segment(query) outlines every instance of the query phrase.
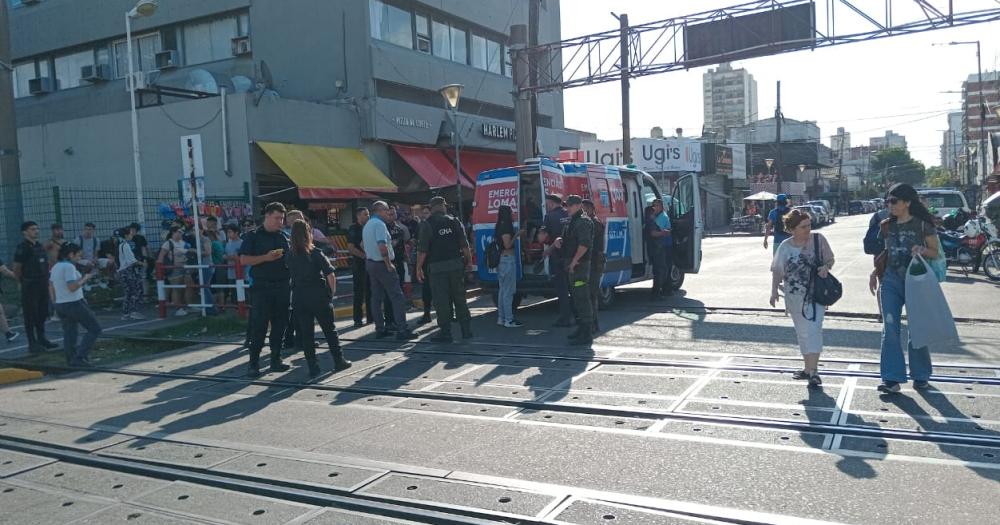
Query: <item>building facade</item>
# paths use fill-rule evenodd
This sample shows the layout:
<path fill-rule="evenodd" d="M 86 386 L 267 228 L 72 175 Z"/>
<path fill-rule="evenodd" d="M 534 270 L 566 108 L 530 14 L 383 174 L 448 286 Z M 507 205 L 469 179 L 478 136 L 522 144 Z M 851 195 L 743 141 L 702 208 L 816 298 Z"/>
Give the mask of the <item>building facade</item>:
<path fill-rule="evenodd" d="M 883 137 L 873 137 L 869 139 L 869 146 L 873 151 L 878 151 L 895 148 L 907 150 L 907 144 L 905 136 L 895 133 L 891 130 L 887 130 Z"/>
<path fill-rule="evenodd" d="M 991 134 L 1000 133 L 1000 117 L 994 108 L 1000 107 L 1000 71 L 988 71 L 982 73 L 981 83 L 978 73 L 969 75 L 962 86 L 963 108 L 962 134 L 967 145 L 966 152 L 968 158 L 966 174 L 960 179 L 966 184 L 980 187 L 985 184 L 985 179 L 991 172 L 992 167 L 997 161 L 990 143 Z M 981 138 L 986 151 L 986 162 L 983 164 L 983 154 L 979 151 Z M 983 112 L 986 118 L 982 119 Z"/>
<path fill-rule="evenodd" d="M 704 128 L 708 131 L 717 133 L 725 137 L 729 128 L 744 126 L 758 120 L 757 87 L 754 77 L 744 69 L 733 69 L 729 63 L 723 63 L 703 74 Z"/>
<path fill-rule="evenodd" d="M 942 132 L 943 138 L 941 153 L 941 165 L 953 174 L 958 175 L 958 170 L 959 158 L 962 154 L 964 149 L 964 135 L 962 127 L 964 114 L 961 110 L 948 113 L 948 129 Z"/>
<path fill-rule="evenodd" d="M 181 137 L 200 137 L 207 195 L 239 194 L 248 183 L 257 205 L 268 200 L 322 200 L 375 197 L 365 189 L 374 188 L 415 200 L 479 175 L 477 170 L 515 161 L 511 68 L 507 46 L 510 25 L 527 23 L 528 3 L 518 0 L 473 3 L 456 0 L 173 0 L 161 3 L 153 15 L 132 20 L 135 70 L 140 71 L 138 122 L 144 188 L 175 188 L 184 171 Z M 81 2 L 70 0 L 13 1 L 10 13 L 21 173 L 23 181 L 52 180 L 59 184 L 134 187 L 124 16 L 136 0 Z M 554 154 L 579 145 L 576 136 L 563 130 L 563 95 L 553 92 L 538 97 L 538 142 L 543 153 Z M 454 123 L 438 90 L 449 83 L 466 86 L 457 110 L 458 142 L 462 150 L 462 176 L 454 170 Z M 539 9 L 539 42 L 560 40 L 560 3 L 546 0 Z"/>

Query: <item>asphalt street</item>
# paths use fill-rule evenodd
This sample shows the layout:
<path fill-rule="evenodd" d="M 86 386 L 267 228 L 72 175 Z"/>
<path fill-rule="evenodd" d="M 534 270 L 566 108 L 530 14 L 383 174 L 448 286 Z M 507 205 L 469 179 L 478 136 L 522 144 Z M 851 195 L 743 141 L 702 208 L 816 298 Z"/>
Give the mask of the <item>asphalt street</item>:
<path fill-rule="evenodd" d="M 484 297 L 472 302 L 475 338 L 466 343 L 430 345 L 433 325 L 419 327 L 419 341 L 374 340 L 371 327 L 340 331 L 353 368 L 306 384 L 301 354 L 289 355 L 293 370 L 249 382 L 242 379 L 247 353 L 236 344 L 208 343 L 103 370 L 83 371 L 0 387 L 0 523 L 301 523 L 361 524 L 510 522 L 595 524 L 782 523 L 987 523 L 997 521 L 1000 466 L 1000 326 L 991 300 L 997 292 L 994 284 L 953 274 L 944 288 L 959 322 L 962 345 L 934 350 L 933 390 L 886 397 L 877 394 L 880 329 L 866 284 L 870 258 L 860 253 L 865 217 L 846 217 L 820 231 L 830 239 L 838 261 L 833 272 L 845 282 L 845 296 L 825 322 L 822 389 L 790 379 L 800 363 L 790 319 L 767 305 L 770 257 L 758 237 L 714 237 L 705 240 L 702 273 L 688 277 L 684 293 L 668 301 L 651 302 L 641 283 L 619 291 L 614 308 L 600 313 L 603 332 L 591 348 L 566 347 L 566 329 L 551 328 L 556 313 L 551 301 L 531 302 L 518 313 L 524 329 L 497 327 L 495 312 Z"/>

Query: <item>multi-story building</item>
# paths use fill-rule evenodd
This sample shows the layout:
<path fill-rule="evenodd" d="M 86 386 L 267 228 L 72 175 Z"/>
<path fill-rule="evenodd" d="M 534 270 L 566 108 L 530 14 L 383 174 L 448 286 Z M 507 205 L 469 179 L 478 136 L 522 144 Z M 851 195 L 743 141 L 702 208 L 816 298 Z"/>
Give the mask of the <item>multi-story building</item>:
<path fill-rule="evenodd" d="M 1000 103 L 1000 71 L 988 71 L 982 73 L 982 82 L 980 82 L 978 73 L 969 75 L 962 86 L 963 98 L 963 113 L 962 134 L 968 146 L 966 153 L 970 153 L 971 165 L 968 173 L 976 180 L 961 179 L 964 183 L 975 186 L 983 186 L 986 176 L 990 174 L 990 168 L 995 162 L 990 144 L 990 134 L 1000 132 L 1000 117 L 994 110 Z M 983 154 L 980 150 L 980 138 L 985 146 L 986 164 L 982 162 Z M 985 113 L 986 119 L 982 120 L 981 112 Z M 981 109 L 980 103 L 985 106 Z"/>
<path fill-rule="evenodd" d="M 958 175 L 958 160 L 963 151 L 964 145 L 964 135 L 962 127 L 964 113 L 960 111 L 956 111 L 948 113 L 948 129 L 942 132 L 943 138 L 941 153 L 941 165 L 953 174 Z"/>
<path fill-rule="evenodd" d="M 883 137 L 872 137 L 869 141 L 869 147 L 874 151 L 880 151 L 886 149 L 896 148 L 901 149 L 907 149 L 907 144 L 905 136 L 895 133 L 891 130 L 887 130 Z"/>
<path fill-rule="evenodd" d="M 182 174 L 181 137 L 199 136 L 208 195 L 242 194 L 247 184 L 258 201 L 372 198 L 371 189 L 416 202 L 461 180 L 467 188 L 480 169 L 516 163 L 511 70 L 507 44 L 511 24 L 527 24 L 528 1 L 461 2 L 456 0 L 174 0 L 162 2 L 152 15 L 132 18 L 134 57 L 140 107 L 137 111 L 143 187 L 175 189 Z M 82 2 L 71 0 L 1 0 L 13 3 L 10 12 L 21 174 L 24 181 L 52 180 L 55 184 L 134 188 L 125 17 L 137 0 Z M 564 131 L 562 94 L 553 92 L 538 97 L 537 140 L 543 154 L 578 148 L 576 135 Z M 438 88 L 455 83 L 465 86 L 458 108 L 457 123 L 464 178 L 454 172 L 453 123 Z M 560 40 L 560 2 L 540 3 L 539 42 Z"/>
<path fill-rule="evenodd" d="M 851 148 L 851 134 L 845 131 L 845 127 L 838 127 L 837 134 L 830 136 L 830 147 L 836 156 L 841 150 L 846 150 Z"/>
<path fill-rule="evenodd" d="M 729 63 L 723 63 L 703 74 L 704 125 L 706 130 L 717 133 L 724 138 L 729 128 L 744 126 L 758 120 L 757 93 L 757 86 L 753 76 L 744 69 L 733 69 Z"/>

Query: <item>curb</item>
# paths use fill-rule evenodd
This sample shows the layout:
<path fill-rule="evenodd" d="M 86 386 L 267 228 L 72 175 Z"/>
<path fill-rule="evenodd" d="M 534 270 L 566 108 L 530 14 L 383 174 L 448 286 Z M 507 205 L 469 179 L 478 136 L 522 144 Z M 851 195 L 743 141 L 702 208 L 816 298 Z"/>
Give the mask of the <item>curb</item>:
<path fill-rule="evenodd" d="M 353 315 L 353 305 L 349 305 L 345 306 L 341 306 L 334 308 L 334 314 L 337 318 L 350 317 Z M 482 288 L 474 288 L 466 291 L 466 299 L 472 299 L 481 296 L 484 292 Z M 423 301 L 419 298 L 411 300 L 414 306 L 419 309 L 423 309 Z"/>
<path fill-rule="evenodd" d="M 42 372 L 15 368 L 2 368 L 0 371 L 0 385 L 4 385 L 41 378 L 44 374 Z"/>

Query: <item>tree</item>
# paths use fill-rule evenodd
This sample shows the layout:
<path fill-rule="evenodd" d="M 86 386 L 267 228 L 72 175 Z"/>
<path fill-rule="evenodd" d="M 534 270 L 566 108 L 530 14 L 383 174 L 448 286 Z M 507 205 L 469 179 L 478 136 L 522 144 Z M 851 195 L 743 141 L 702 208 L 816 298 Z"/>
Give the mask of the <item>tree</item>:
<path fill-rule="evenodd" d="M 926 175 L 927 175 L 926 179 L 928 187 L 939 187 L 956 186 L 958 183 L 957 179 L 948 169 L 938 166 L 927 168 Z"/>
<path fill-rule="evenodd" d="M 872 160 L 872 171 L 879 176 L 884 175 L 885 183 L 894 183 L 901 182 L 916 186 L 921 185 L 926 179 L 926 170 L 922 162 L 915 161 L 907 150 L 900 148 L 889 148 L 876 153 Z"/>

